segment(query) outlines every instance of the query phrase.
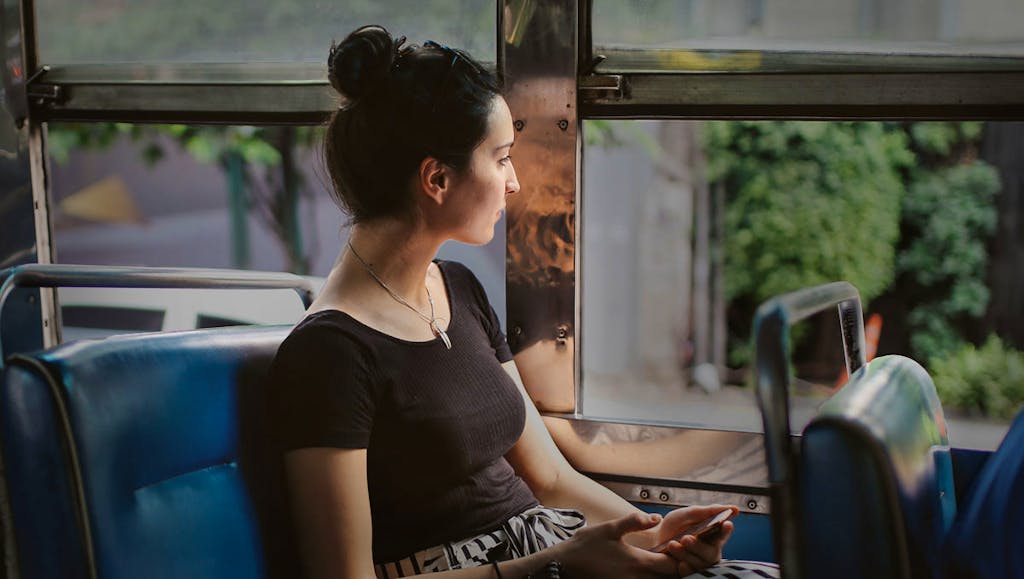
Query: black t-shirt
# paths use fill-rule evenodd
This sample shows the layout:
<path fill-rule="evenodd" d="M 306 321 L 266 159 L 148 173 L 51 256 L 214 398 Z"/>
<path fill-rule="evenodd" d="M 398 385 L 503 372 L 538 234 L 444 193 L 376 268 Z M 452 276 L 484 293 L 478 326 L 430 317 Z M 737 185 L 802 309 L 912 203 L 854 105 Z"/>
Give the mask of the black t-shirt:
<path fill-rule="evenodd" d="M 447 331 L 453 346 L 449 351 L 440 338 L 425 342 L 408 342 L 378 331 L 335 309 L 309 314 L 283 342 L 271 367 L 272 408 L 276 436 L 284 450 L 311 447 L 367 448 L 369 494 L 372 514 L 374 561 L 392 561 L 419 550 L 497 528 L 510 517 L 537 504 L 536 498 L 504 458 L 523 432 L 526 417 L 523 399 L 501 364 L 512 357 L 493 310 L 480 283 L 470 271 L 459 263 L 438 261 L 450 299 L 451 317 Z"/>

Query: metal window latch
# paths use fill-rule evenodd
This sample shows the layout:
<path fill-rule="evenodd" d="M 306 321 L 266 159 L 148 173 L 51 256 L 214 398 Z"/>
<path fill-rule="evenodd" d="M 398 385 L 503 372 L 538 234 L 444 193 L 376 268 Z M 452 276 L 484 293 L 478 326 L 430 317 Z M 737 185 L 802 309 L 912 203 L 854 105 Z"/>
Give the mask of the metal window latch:
<path fill-rule="evenodd" d="M 65 103 L 65 93 L 62 86 L 51 84 L 39 84 L 37 85 L 29 86 L 27 92 L 30 105 L 48 108 Z"/>
<path fill-rule="evenodd" d="M 51 70 L 49 66 L 43 66 L 30 77 L 26 83 L 26 87 L 27 96 L 30 106 L 47 107 L 47 108 L 62 104 L 66 101 L 66 93 L 61 85 L 39 82 L 42 77 Z"/>
<path fill-rule="evenodd" d="M 591 74 L 578 77 L 578 90 L 581 96 L 587 100 L 621 100 L 626 97 L 627 89 L 627 83 L 623 76 L 619 75 L 607 75 Z"/>

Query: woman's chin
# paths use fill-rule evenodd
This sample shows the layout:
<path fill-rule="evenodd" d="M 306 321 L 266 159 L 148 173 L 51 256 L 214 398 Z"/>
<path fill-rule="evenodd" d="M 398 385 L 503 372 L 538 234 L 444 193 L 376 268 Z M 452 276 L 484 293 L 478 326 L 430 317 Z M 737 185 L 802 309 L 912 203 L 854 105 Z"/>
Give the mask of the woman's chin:
<path fill-rule="evenodd" d="M 491 242 L 495 236 L 494 228 L 493 226 L 488 229 L 454 238 L 455 241 L 471 245 L 485 245 Z"/>

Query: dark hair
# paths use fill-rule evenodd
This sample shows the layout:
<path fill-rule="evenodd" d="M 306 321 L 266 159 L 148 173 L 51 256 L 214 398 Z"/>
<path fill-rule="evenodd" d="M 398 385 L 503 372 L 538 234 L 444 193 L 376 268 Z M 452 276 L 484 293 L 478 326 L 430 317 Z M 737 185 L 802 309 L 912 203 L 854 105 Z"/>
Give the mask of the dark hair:
<path fill-rule="evenodd" d="M 331 44 L 327 73 L 331 84 L 342 97 L 342 105 L 329 118 L 323 146 L 324 160 L 333 182 L 336 199 L 355 223 L 376 218 L 410 215 L 412 208 L 409 182 L 424 158 L 431 156 L 459 171 L 466 169 L 473 150 L 484 139 L 494 98 L 500 91 L 496 78 L 465 52 L 427 41 L 423 46 L 403 46 L 405 38 L 395 39 L 381 26 L 365 26 L 354 31 L 339 44 Z"/>

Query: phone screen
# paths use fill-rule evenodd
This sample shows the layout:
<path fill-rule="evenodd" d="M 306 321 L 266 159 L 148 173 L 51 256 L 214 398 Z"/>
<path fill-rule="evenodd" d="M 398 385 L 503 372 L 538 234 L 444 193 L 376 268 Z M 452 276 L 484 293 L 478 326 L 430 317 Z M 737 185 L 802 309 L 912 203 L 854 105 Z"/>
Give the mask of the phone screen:
<path fill-rule="evenodd" d="M 726 509 L 678 533 L 668 540 L 652 548 L 651 551 L 661 553 L 667 550 L 669 543 L 674 540 L 677 541 L 681 539 L 686 535 L 692 535 L 702 540 L 709 540 L 714 537 L 716 533 L 720 531 L 722 524 L 733 517 L 737 513 L 732 509 Z"/>

